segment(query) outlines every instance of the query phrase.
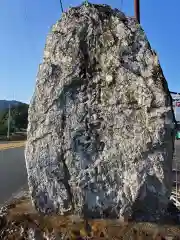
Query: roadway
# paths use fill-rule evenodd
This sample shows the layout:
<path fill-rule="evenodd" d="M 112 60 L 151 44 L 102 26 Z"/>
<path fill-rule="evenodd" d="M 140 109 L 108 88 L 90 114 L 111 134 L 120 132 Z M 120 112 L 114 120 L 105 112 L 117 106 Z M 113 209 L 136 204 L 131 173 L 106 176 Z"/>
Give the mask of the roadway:
<path fill-rule="evenodd" d="M 0 205 L 9 200 L 20 192 L 28 189 L 27 184 L 27 175 L 24 157 L 24 147 L 20 147 L 16 148 L 13 148 L 4 150 L 0 150 Z M 180 164 L 180 146 L 180 140 L 176 142 L 176 148 L 175 152 L 176 156 L 176 160 L 179 160 L 179 163 Z M 179 164 L 179 170 L 180 168 Z"/>
<path fill-rule="evenodd" d="M 12 198 L 13 196 L 17 194 L 21 191 L 27 189 L 27 175 L 24 157 L 24 147 L 21 147 L 17 148 L 13 148 L 6 150 L 1 150 L 0 153 L 0 205 Z"/>

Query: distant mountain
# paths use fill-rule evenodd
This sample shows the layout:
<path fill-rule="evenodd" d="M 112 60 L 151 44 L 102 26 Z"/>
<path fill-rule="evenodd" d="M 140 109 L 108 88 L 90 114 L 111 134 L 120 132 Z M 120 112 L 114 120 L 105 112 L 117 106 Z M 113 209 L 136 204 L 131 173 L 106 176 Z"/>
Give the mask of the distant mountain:
<path fill-rule="evenodd" d="M 0 100 L 0 110 L 3 110 L 9 108 L 9 105 L 14 106 L 18 106 L 16 105 L 21 104 L 21 102 L 13 100 Z"/>

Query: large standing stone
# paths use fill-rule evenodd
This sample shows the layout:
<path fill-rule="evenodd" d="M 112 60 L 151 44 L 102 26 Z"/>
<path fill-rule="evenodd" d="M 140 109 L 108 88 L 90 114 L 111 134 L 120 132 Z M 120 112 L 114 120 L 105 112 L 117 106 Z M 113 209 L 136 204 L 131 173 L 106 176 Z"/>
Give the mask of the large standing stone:
<path fill-rule="evenodd" d="M 143 30 L 135 19 L 126 17 L 123 13 L 104 5 L 90 5 L 73 8 L 63 14 L 62 19 L 53 26 L 45 47 L 43 62 L 40 66 L 36 84 L 35 92 L 30 105 L 29 112 L 28 140 L 25 151 L 29 185 L 32 199 L 37 209 L 41 212 L 49 213 L 56 212 L 62 214 L 66 212 L 84 213 L 91 217 L 130 216 L 128 215 L 143 216 L 147 219 L 156 218 L 165 210 L 171 191 L 171 171 L 174 143 L 173 116 L 170 93 L 156 54 L 152 50 Z"/>

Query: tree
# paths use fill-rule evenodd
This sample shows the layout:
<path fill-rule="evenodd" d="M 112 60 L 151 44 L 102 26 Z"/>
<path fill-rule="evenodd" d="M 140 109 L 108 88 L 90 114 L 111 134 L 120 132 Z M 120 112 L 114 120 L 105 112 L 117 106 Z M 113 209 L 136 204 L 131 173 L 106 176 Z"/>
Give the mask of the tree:
<path fill-rule="evenodd" d="M 11 110 L 10 131 L 11 133 L 17 131 L 21 129 L 25 129 L 27 128 L 28 120 L 28 105 L 23 103 L 19 103 L 18 105 L 14 106 L 12 106 Z M 5 109 L 0 111 L 0 135 L 5 135 L 7 134 L 8 126 L 7 124 L 8 120 L 9 109 Z"/>

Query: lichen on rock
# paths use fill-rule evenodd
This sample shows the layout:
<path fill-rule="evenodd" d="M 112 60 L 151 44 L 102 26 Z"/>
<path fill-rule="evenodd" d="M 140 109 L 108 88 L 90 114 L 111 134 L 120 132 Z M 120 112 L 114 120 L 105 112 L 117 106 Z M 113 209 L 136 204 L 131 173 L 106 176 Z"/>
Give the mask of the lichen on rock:
<path fill-rule="evenodd" d="M 90 217 L 133 217 L 147 220 L 158 219 L 164 212 L 168 203 L 171 191 L 171 169 L 174 146 L 174 129 L 172 103 L 166 80 L 163 75 L 157 56 L 151 47 L 144 32 L 135 19 L 126 16 L 121 12 L 106 5 L 89 4 L 69 9 L 53 27 L 47 38 L 43 61 L 39 69 L 35 90 L 29 109 L 28 137 L 25 153 L 29 184 L 32 200 L 37 210 L 43 213 L 52 213 L 65 214 L 69 212 Z"/>

